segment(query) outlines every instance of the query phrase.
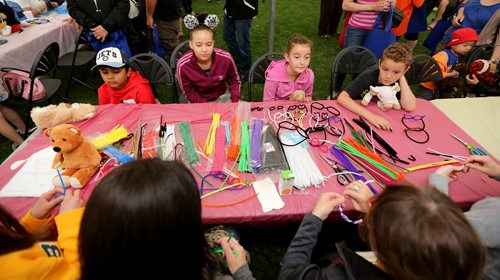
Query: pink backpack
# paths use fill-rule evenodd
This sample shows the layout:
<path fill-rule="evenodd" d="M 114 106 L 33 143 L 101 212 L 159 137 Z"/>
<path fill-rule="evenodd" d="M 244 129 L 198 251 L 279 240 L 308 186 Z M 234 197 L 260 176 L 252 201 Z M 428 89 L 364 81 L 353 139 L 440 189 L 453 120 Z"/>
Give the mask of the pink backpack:
<path fill-rule="evenodd" d="M 14 96 L 21 97 L 26 100 L 29 100 L 29 96 L 30 86 L 31 81 L 29 77 L 29 73 L 24 72 L 16 70 L 12 70 L 2 75 L 2 84 L 5 89 L 8 92 L 14 95 Z M 46 97 L 46 93 L 43 85 L 39 79 L 35 77 L 32 100 L 37 101 L 42 99 Z"/>

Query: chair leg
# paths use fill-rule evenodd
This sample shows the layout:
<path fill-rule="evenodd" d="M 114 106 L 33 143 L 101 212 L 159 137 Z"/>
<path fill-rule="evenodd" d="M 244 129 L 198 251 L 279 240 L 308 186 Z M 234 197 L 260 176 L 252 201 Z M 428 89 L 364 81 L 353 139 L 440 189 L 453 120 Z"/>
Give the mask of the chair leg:
<path fill-rule="evenodd" d="M 177 89 L 177 85 L 175 81 L 175 78 L 172 84 L 172 95 L 173 103 L 179 103 L 179 99 Z"/>
<path fill-rule="evenodd" d="M 251 88 L 251 84 L 252 83 L 248 82 L 248 87 L 247 85 L 248 92 L 248 96 L 249 100 L 247 101 L 252 102 L 252 95 Z"/>
<path fill-rule="evenodd" d="M 27 139 L 29 135 L 31 119 L 30 112 L 32 110 L 28 110 L 30 111 L 26 114 L 25 121 L 25 131 L 23 137 L 23 139 Z"/>

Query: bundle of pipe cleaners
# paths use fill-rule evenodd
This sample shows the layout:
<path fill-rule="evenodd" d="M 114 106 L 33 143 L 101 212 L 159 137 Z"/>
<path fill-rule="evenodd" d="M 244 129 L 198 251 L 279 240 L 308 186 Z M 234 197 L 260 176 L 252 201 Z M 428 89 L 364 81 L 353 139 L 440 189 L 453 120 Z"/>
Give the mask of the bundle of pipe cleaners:
<path fill-rule="evenodd" d="M 301 144 L 293 145 L 298 142 L 297 137 L 301 137 L 295 132 L 289 132 L 287 133 L 283 133 L 279 135 L 281 143 L 283 143 L 283 149 L 289 164 L 290 168 L 295 173 L 294 187 L 301 189 L 304 189 L 311 185 L 318 186 L 324 182 L 325 178 L 311 156 L 308 151 L 308 144 L 305 140 Z"/>
<path fill-rule="evenodd" d="M 394 169 L 386 162 L 367 147 L 359 143 L 354 139 L 349 139 L 339 140 L 337 146 L 349 159 L 356 166 L 363 171 L 382 187 L 387 185 L 394 184 L 404 178 L 402 174 Z"/>

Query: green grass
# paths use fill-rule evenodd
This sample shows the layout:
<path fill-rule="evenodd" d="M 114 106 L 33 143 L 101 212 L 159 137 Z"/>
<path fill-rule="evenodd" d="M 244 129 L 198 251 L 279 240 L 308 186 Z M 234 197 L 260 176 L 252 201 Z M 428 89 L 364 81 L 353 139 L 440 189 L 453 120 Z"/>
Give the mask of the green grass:
<path fill-rule="evenodd" d="M 288 38 L 295 33 L 303 34 L 312 40 L 314 44 L 311 66 L 315 74 L 314 99 L 319 100 L 324 99 L 329 95 L 330 67 L 335 56 L 340 49 L 337 36 L 322 39 L 316 35 L 319 16 L 319 0 L 283 0 L 277 2 L 275 24 L 275 31 L 273 51 L 283 52 Z M 242 243 L 251 254 L 251 268 L 257 279 L 275 279 L 279 271 L 279 263 L 288 245 L 296 230 L 298 223 L 278 228 L 265 230 L 255 230 L 250 227 L 241 229 Z M 268 29 L 270 0 L 263 2 L 259 1 L 259 14 L 253 21 L 251 32 L 251 38 L 253 61 L 268 51 Z M 219 17 L 221 22 L 215 33 L 216 47 L 227 49 L 222 36 L 222 22 L 224 1 L 217 2 L 213 0 L 209 4 L 204 0 L 198 0 L 193 2 L 193 11 L 198 12 L 216 13 Z M 97 98 L 96 94 L 80 86 L 73 86 L 69 97 L 75 102 L 97 104 Z M 342 222 L 330 224 L 340 240 L 357 235 L 351 226 Z M 12 153 L 11 142 L 0 136 L 0 162 Z M 167 87 L 159 87 L 160 100 L 163 104 L 171 102 L 171 89 Z M 101 79 L 97 73 L 87 73 L 87 80 L 96 87 L 103 83 Z M 62 70 L 58 70 L 57 77 L 64 80 L 63 89 L 65 88 L 69 72 Z M 415 49 L 414 53 L 429 53 L 419 43 Z M 254 89 L 253 101 L 258 101 L 262 99 Z M 246 84 L 242 88 L 245 99 L 247 91 Z M 62 102 L 60 98 L 55 97 L 53 103 Z M 420 42 L 425 38 L 426 32 L 420 35 Z M 342 18 L 338 31 L 341 31 L 343 20 Z M 188 40 L 186 35 L 180 40 Z M 77 75 L 84 74 L 80 71 Z M 183 32 L 187 34 L 185 27 Z"/>

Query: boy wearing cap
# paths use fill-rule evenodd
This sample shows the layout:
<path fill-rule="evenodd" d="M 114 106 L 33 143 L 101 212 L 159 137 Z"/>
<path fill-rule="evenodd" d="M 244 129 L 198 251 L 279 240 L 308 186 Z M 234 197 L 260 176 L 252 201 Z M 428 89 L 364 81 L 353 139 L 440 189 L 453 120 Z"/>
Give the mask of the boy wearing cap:
<path fill-rule="evenodd" d="M 456 30 L 452 33 L 451 38 L 444 50 L 437 53 L 433 57 L 440 66 L 444 79 L 458 78 L 460 74 L 459 72 L 453 69 L 453 67 L 458 61 L 460 57 L 465 55 L 471 51 L 473 46 L 478 39 L 478 36 L 475 30 L 471 28 L 464 28 Z M 425 82 L 420 84 L 420 94 L 419 98 L 430 100 L 433 96 L 437 87 L 438 82 Z"/>
<path fill-rule="evenodd" d="M 105 48 L 98 52 L 96 59 L 96 66 L 92 67 L 98 69 L 102 78 L 105 82 L 98 90 L 99 105 L 111 104 L 128 103 L 157 104 L 157 102 L 148 81 L 141 76 L 140 73 L 132 71 L 128 63 L 126 54 L 118 48 L 111 47 Z"/>

